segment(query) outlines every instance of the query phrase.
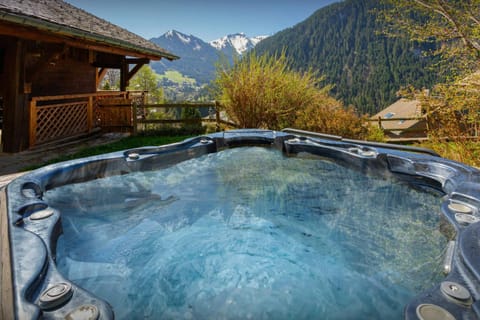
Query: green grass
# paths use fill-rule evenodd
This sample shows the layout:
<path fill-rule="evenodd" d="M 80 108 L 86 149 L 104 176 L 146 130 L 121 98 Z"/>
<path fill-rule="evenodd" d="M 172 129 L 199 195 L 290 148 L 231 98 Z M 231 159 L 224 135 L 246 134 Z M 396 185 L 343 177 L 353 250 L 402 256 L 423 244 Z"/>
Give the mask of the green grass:
<path fill-rule="evenodd" d="M 165 78 L 176 83 L 180 84 L 187 83 L 192 84 L 192 85 L 196 83 L 196 81 L 195 79 L 184 76 L 184 75 L 177 71 L 166 71 L 165 74 L 159 76 L 160 79 L 163 80 Z"/>
<path fill-rule="evenodd" d="M 145 146 L 155 146 L 168 144 L 182 141 L 192 136 L 183 135 L 181 136 L 130 136 L 114 142 L 107 144 L 91 147 L 87 147 L 75 153 L 61 156 L 50 160 L 44 163 L 27 167 L 23 170 L 33 170 L 42 167 L 46 165 L 60 162 L 70 160 L 107 153 Z"/>
<path fill-rule="evenodd" d="M 480 143 L 474 140 L 466 140 L 464 141 L 430 141 L 424 142 L 419 146 L 431 149 L 435 151 L 443 157 L 452 160 L 456 161 L 475 167 L 480 168 Z"/>

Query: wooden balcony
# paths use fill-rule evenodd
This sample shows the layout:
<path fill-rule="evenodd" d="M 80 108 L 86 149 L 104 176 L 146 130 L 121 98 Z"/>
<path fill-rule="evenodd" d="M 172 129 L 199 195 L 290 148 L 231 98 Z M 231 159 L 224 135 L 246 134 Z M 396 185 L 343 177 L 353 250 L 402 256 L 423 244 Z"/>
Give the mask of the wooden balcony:
<path fill-rule="evenodd" d="M 107 132 L 127 132 L 135 134 L 138 126 L 153 125 L 169 125 L 173 126 L 182 124 L 215 122 L 218 129 L 221 124 L 235 127 L 236 125 L 221 118 L 220 107 L 217 102 L 193 103 L 146 104 L 147 91 L 104 91 L 90 94 L 85 94 L 54 96 L 32 97 L 30 104 L 29 148 L 49 144 L 58 143 L 83 137 L 98 131 Z M 180 110 L 184 108 L 206 108 L 212 111 L 209 117 L 204 117 L 200 119 L 185 119 L 175 118 L 161 119 L 151 118 L 147 115 L 157 110 Z"/>
<path fill-rule="evenodd" d="M 30 107 L 29 146 L 31 148 L 43 144 L 56 142 L 69 139 L 73 139 L 90 134 L 103 128 L 107 130 L 113 127 L 132 126 L 133 122 L 133 107 L 134 103 L 143 104 L 144 92 L 135 92 L 99 92 L 87 94 L 35 97 L 31 98 Z"/>

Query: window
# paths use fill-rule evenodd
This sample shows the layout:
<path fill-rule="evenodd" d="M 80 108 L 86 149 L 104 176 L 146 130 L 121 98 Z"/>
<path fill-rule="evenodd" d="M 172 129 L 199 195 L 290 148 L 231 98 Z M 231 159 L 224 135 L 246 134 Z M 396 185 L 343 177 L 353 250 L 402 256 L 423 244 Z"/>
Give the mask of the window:
<path fill-rule="evenodd" d="M 385 120 L 386 119 L 388 119 L 392 118 L 395 114 L 396 113 L 390 112 L 384 115 Z"/>

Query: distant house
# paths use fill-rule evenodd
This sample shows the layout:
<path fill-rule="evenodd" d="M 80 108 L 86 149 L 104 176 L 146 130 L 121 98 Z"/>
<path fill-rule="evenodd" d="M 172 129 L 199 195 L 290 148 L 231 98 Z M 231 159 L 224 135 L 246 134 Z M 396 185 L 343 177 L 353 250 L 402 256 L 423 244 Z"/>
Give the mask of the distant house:
<path fill-rule="evenodd" d="M 153 60 L 167 59 L 174 60 L 178 57 L 137 35 L 60 0 L 1 0 L 0 5 L 0 88 L 1 152 L 18 152 L 40 144 L 89 133 L 98 126 L 98 101 L 101 97 L 95 90 L 108 69 L 120 69 L 120 91 L 126 91 L 129 79 L 144 65 Z M 125 98 L 127 93 L 122 95 L 117 97 Z"/>
<path fill-rule="evenodd" d="M 422 116 L 421 106 L 419 101 L 402 98 L 370 118 L 373 123 L 377 123 L 384 130 L 386 137 L 390 139 L 411 138 L 416 138 L 427 137 L 426 129 L 427 131 L 426 120 Z"/>

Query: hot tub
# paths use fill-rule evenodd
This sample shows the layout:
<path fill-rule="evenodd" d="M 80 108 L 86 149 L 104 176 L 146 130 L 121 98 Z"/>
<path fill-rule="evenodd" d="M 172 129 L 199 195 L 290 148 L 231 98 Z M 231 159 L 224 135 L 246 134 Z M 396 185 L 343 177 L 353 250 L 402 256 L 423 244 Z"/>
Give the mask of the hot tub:
<path fill-rule="evenodd" d="M 181 143 L 158 147 L 146 147 L 76 160 L 44 167 L 11 182 L 6 188 L 1 203 L 5 234 L 2 245 L 2 316 L 14 313 L 17 319 L 133 319 L 137 318 L 192 319 L 279 319 L 344 318 L 471 319 L 478 317 L 479 245 L 479 170 L 441 158 L 429 150 L 355 141 L 300 131 L 237 130 L 192 138 Z"/>

